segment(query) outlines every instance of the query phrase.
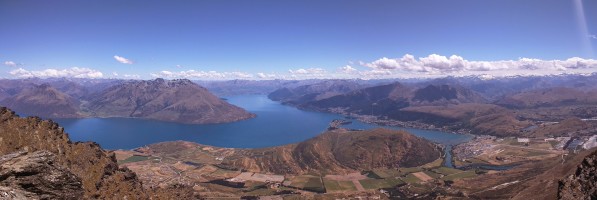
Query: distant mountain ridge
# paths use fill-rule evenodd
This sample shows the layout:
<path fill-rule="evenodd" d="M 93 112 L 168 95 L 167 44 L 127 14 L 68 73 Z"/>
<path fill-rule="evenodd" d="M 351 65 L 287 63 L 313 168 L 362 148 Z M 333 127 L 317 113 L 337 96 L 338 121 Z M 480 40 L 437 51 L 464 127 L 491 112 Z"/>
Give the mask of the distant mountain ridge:
<path fill-rule="evenodd" d="M 94 94 L 89 98 L 93 100 L 88 103 L 87 107 L 93 116 L 110 117 L 129 117 L 153 119 L 167 121 L 189 123 L 219 123 L 237 121 L 254 117 L 254 114 L 249 113 L 239 107 L 232 105 L 213 95 L 206 89 L 188 80 L 184 79 L 172 80 L 156 79 L 148 81 L 132 81 L 113 86 L 101 92 Z"/>
<path fill-rule="evenodd" d="M 51 83 L 62 89 L 61 91 L 47 83 L 27 87 L 1 101 L 0 104 L 11 108 L 20 113 L 45 117 L 58 118 L 103 117 L 127 117 L 196 124 L 233 122 L 250 118 L 256 116 L 240 108 L 230 104 L 212 94 L 206 89 L 186 79 L 170 80 L 157 79 L 148 81 L 142 80 L 120 81 L 101 82 L 97 83 L 99 88 L 106 88 L 95 92 L 90 92 L 99 89 L 90 87 L 86 87 L 77 83 L 60 80 L 55 81 Z"/>
<path fill-rule="evenodd" d="M 436 85 L 430 84 L 424 87 L 420 88 L 395 82 L 391 84 L 370 87 L 330 97 L 325 99 L 317 100 L 305 103 L 299 106 L 312 109 L 329 111 L 336 110 L 342 110 L 345 112 L 367 115 L 374 115 L 391 116 L 396 114 L 400 109 L 412 106 L 441 105 L 467 103 L 478 103 L 485 102 L 485 99 L 475 92 L 459 86 L 447 85 Z"/>
<path fill-rule="evenodd" d="M 43 84 L 41 85 L 36 85 L 26 89 L 15 95 L 7 98 L 0 102 L 0 104 L 11 108 L 17 110 L 22 113 L 33 114 L 50 117 L 75 118 L 82 117 L 79 111 L 80 102 L 69 95 L 59 91 L 47 84 Z"/>
<path fill-rule="evenodd" d="M 295 105 L 298 105 L 309 102 L 324 99 L 345 93 L 362 88 L 361 84 L 355 81 L 351 80 L 326 80 L 318 83 L 299 86 L 294 88 L 290 88 L 286 87 L 274 91 L 267 96 L 273 100 Z"/>

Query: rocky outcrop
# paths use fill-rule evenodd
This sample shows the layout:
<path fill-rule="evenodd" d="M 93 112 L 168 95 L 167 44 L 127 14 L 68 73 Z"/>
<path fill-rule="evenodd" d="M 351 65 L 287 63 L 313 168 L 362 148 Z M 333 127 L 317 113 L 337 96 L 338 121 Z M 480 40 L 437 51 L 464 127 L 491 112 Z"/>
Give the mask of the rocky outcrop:
<path fill-rule="evenodd" d="M 597 151 L 584 158 L 581 164 L 577 168 L 575 173 L 570 175 L 564 179 L 559 182 L 558 193 L 558 199 L 577 199 L 581 200 L 597 199 Z"/>
<path fill-rule="evenodd" d="M 82 199 L 84 195 L 81 180 L 76 176 L 66 169 L 56 165 L 54 154 L 46 151 L 38 151 L 30 153 L 26 151 L 21 151 L 0 157 L 0 199 Z"/>
<path fill-rule="evenodd" d="M 173 194 L 186 196 L 180 199 L 191 198 L 195 195 L 191 192 L 169 192 L 169 189 L 157 189 L 148 191 L 143 188 L 135 173 L 125 168 L 119 168 L 113 153 L 105 151 L 96 143 L 88 142 L 71 142 L 68 136 L 58 124 L 48 120 L 42 120 L 37 117 L 20 118 L 11 111 L 5 108 L 0 108 L 0 155 L 4 155 L 23 151 L 31 153 L 30 160 L 24 159 L 24 163 L 33 162 L 32 166 L 36 166 L 36 163 L 42 163 L 42 167 L 53 169 L 56 173 L 62 169 L 69 171 L 76 179 L 66 173 L 56 180 L 61 184 L 69 188 L 81 187 L 84 199 L 148 199 L 159 195 L 174 197 Z M 4 176 L 0 176 L 0 180 L 4 186 L 11 186 L 17 179 L 6 180 Z M 48 152 L 54 155 L 53 157 L 45 153 L 34 153 L 39 151 Z M 43 186 L 32 185 L 38 188 Z M 30 184 L 25 187 L 32 188 Z M 32 167 L 31 171 L 36 171 Z"/>

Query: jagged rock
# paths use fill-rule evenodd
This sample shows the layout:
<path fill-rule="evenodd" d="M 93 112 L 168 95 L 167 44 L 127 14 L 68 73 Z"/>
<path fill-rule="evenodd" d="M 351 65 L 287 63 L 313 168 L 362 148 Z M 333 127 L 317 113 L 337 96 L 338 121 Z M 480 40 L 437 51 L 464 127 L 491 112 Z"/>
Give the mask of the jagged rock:
<path fill-rule="evenodd" d="M 0 158 L 0 199 L 79 199 L 83 198 L 84 192 L 80 179 L 66 169 L 56 165 L 55 160 L 55 155 L 46 151 L 38 151 L 31 153 L 24 151 L 20 151 L 15 153 L 5 155 Z"/>
<path fill-rule="evenodd" d="M 48 120 L 42 120 L 37 117 L 20 118 L 8 109 L 0 107 L 0 155 L 7 155 L 6 159 L 0 159 L 0 164 L 10 165 L 16 169 L 5 171 L 5 166 L 0 166 L 0 182 L 0 197 L 9 199 L 30 198 L 32 192 L 26 190 L 32 188 L 30 184 L 22 184 L 24 190 L 11 190 L 15 184 L 19 186 L 19 180 L 27 179 L 8 179 L 6 174 L 10 177 L 12 173 L 19 176 L 36 173 L 35 167 L 23 168 L 18 166 L 37 166 L 35 162 L 49 164 L 48 169 L 63 169 L 69 172 L 71 176 L 51 176 L 67 189 L 78 187 L 82 195 L 72 197 L 78 199 L 196 199 L 194 192 L 185 186 L 179 187 L 183 189 L 161 188 L 149 190 L 143 188 L 135 173 L 125 168 L 119 168 L 114 153 L 104 151 L 98 144 L 89 142 L 71 142 L 68 136 L 58 124 Z M 32 164 L 26 165 L 27 161 L 22 161 L 20 165 L 15 165 L 10 157 L 19 157 L 9 153 L 29 151 Z M 51 184 L 39 186 L 43 188 L 54 189 Z M 72 196 L 57 197 L 59 199 L 67 199 Z M 57 199 L 52 196 L 40 199 Z M 51 170 L 38 171 L 44 173 Z M 54 155 L 52 160 L 48 155 Z M 32 153 L 41 151 L 46 153 Z"/>
<path fill-rule="evenodd" d="M 558 195 L 558 199 L 579 199 L 577 200 L 586 199 L 597 199 L 597 151 L 586 157 L 583 161 L 578 167 L 575 173 L 567 177 L 559 182 Z"/>

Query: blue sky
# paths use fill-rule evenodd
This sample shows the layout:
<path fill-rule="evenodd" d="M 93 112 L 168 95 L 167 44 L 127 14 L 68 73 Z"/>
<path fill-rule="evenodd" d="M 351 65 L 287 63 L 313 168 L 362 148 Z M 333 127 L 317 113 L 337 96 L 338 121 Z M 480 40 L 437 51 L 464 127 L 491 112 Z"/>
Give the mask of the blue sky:
<path fill-rule="evenodd" d="M 578 59 L 566 62 L 571 57 L 583 57 L 583 72 L 594 72 L 597 44 L 597 1 L 582 0 L 584 16 L 580 19 L 574 0 L 494 0 L 490 1 L 468 0 L 354 1 L 221 1 L 20 1 L 0 0 L 0 61 L 4 64 L 0 69 L 0 77 L 8 78 L 34 76 L 75 76 L 82 73 L 101 73 L 103 78 L 152 77 L 188 77 L 197 79 L 272 78 L 354 77 L 384 75 L 433 76 L 484 73 L 496 69 L 513 72 L 524 64 L 523 58 L 532 58 L 531 62 L 541 70 L 547 68 L 556 71 L 559 66 L 545 66 L 548 61 L 561 60 L 565 69 L 578 69 Z M 491 66 L 480 69 L 476 62 L 487 62 Z M 133 64 L 120 63 L 115 56 L 127 59 Z M 453 63 L 460 59 L 467 61 L 463 66 Z M 518 62 L 506 67 L 505 60 Z M 409 55 L 415 58 L 414 62 L 408 61 Z M 340 72 L 349 74 L 340 77 Z"/>

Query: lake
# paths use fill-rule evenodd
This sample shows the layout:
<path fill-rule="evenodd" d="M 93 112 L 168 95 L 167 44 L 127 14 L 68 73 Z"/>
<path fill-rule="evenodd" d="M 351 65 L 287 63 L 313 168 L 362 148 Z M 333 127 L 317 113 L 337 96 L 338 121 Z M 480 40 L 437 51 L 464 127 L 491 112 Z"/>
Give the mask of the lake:
<path fill-rule="evenodd" d="M 272 101 L 264 95 L 243 95 L 226 97 L 228 102 L 241 107 L 257 115 L 256 118 L 237 122 L 221 124 L 194 125 L 138 119 L 124 118 L 98 118 L 76 119 L 61 119 L 55 120 L 63 127 L 73 141 L 93 141 L 99 143 L 104 149 L 131 149 L 154 143 L 167 141 L 182 140 L 220 147 L 243 148 L 252 148 L 269 147 L 300 142 L 318 135 L 326 130 L 332 120 L 345 118 L 341 115 L 301 110 L 291 106 L 284 105 L 278 102 Z M 406 130 L 413 134 L 448 146 L 460 143 L 471 139 L 471 136 L 434 131 L 394 127 L 386 127 L 386 128 Z M 385 126 L 372 125 L 353 120 L 352 123 L 343 127 L 355 129 L 368 129 Z"/>

